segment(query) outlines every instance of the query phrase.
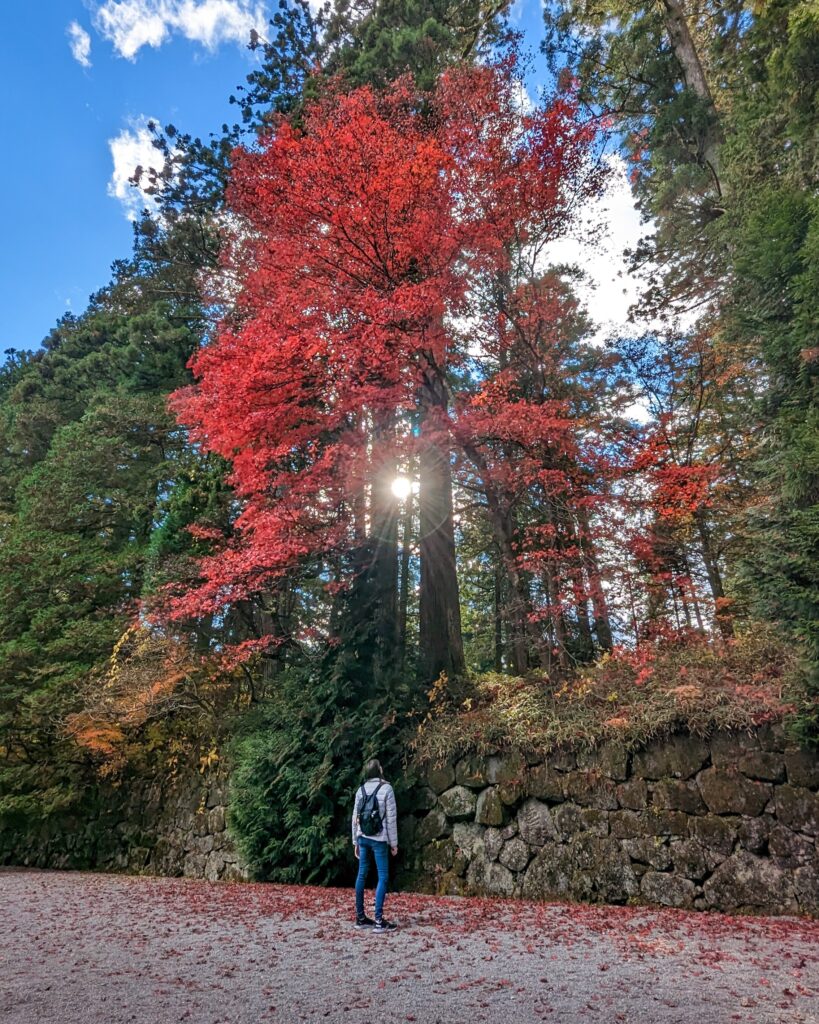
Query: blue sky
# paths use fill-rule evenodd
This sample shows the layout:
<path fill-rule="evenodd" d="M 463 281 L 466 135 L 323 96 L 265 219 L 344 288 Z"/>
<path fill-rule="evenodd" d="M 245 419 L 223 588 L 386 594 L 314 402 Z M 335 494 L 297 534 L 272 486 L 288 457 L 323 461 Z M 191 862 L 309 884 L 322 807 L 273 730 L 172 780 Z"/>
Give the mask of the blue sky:
<path fill-rule="evenodd" d="M 133 170 L 141 123 L 148 117 L 203 137 L 236 115 L 227 98 L 253 67 L 253 56 L 242 43 L 254 23 L 263 29 L 266 15 L 274 10 L 275 0 L 42 0 L 38 3 L 6 5 L 0 42 L 0 101 L 8 155 L 0 170 L 5 237 L 0 258 L 0 348 L 35 349 L 63 312 L 82 312 L 90 294 L 108 282 L 111 262 L 130 253 L 132 233 L 124 178 Z M 541 34 L 540 0 L 518 0 L 512 18 L 525 33 L 527 45 L 535 50 Z M 539 56 L 530 89 L 543 74 L 543 58 Z M 114 173 L 120 174 L 120 197 L 112 194 Z"/>

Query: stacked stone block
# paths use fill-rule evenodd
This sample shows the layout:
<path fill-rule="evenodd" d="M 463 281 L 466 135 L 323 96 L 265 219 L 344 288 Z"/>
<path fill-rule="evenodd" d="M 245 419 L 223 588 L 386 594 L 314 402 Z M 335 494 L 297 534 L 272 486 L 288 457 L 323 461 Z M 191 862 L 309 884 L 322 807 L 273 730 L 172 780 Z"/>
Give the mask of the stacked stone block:
<path fill-rule="evenodd" d="M 734 912 L 819 913 L 819 760 L 814 752 L 789 746 L 780 725 L 766 725 L 751 733 L 719 733 L 706 740 L 682 733 L 654 741 L 633 753 L 613 740 L 592 751 L 557 750 L 542 758 L 500 754 L 465 758 L 429 769 L 416 790 L 413 807 L 400 824 L 406 852 L 402 884 L 438 893 L 512 896 L 655 905 Z"/>
<path fill-rule="evenodd" d="M 97 818 L 80 821 L 68 819 L 54 823 L 52 832 L 44 831 L 35 844 L 29 834 L 0 833 L 0 862 L 12 865 L 57 868 L 91 868 L 99 870 L 223 880 L 243 880 L 248 876 L 226 830 L 227 777 L 222 771 L 212 771 L 204 775 L 193 769 L 176 779 L 122 787 L 113 801 L 99 809 Z"/>

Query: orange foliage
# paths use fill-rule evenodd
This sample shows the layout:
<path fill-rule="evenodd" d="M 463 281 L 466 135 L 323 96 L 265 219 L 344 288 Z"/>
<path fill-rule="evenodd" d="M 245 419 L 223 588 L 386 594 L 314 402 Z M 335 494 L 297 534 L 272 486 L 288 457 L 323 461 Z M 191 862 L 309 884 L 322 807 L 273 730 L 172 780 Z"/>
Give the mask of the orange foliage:
<path fill-rule="evenodd" d="M 101 761 L 107 771 L 116 770 L 127 758 L 127 746 L 150 721 L 167 718 L 179 713 L 212 714 L 220 699 L 235 690 L 234 680 L 220 671 L 210 657 L 198 655 L 185 641 L 135 624 L 125 632 L 116 645 L 104 672 L 87 680 L 84 696 L 85 708 L 66 719 L 66 730 L 76 743 Z"/>

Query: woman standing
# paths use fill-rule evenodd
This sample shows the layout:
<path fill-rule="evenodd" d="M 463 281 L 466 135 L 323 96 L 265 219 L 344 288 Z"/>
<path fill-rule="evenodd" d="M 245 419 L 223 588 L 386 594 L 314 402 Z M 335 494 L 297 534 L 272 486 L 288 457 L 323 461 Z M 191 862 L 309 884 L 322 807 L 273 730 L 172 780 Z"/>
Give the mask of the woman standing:
<path fill-rule="evenodd" d="M 392 786 L 384 780 L 382 766 L 378 760 L 372 758 L 365 767 L 363 783 L 356 794 L 352 820 L 352 836 L 359 867 L 355 889 L 356 895 L 356 927 L 372 927 L 374 931 L 382 932 L 394 929 L 395 925 L 383 918 L 383 908 L 389 875 L 388 848 L 394 856 L 398 853 L 396 801 Z M 375 920 L 366 916 L 364 910 L 364 891 L 367 877 L 373 858 L 377 867 L 378 879 L 375 896 Z"/>

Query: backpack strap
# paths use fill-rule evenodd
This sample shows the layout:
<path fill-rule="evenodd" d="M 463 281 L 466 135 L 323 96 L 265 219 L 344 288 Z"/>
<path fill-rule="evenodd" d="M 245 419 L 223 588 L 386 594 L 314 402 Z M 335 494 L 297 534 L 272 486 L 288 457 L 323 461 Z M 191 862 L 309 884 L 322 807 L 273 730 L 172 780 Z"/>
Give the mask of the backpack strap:
<path fill-rule="evenodd" d="M 361 806 L 363 807 L 365 801 L 371 797 L 376 798 L 376 804 L 377 802 L 377 794 L 379 790 L 384 784 L 384 780 L 380 780 L 375 789 L 371 793 L 367 793 L 365 788 L 366 782 L 362 784 L 361 788 L 362 796 L 362 801 Z"/>

